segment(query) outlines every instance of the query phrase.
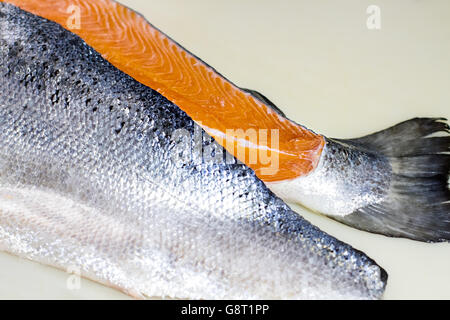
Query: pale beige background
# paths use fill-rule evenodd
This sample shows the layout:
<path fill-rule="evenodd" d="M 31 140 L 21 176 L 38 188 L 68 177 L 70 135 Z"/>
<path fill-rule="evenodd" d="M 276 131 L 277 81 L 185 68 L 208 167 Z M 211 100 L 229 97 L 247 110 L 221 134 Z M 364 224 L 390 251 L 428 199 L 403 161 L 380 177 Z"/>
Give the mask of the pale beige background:
<path fill-rule="evenodd" d="M 343 1 L 203 0 L 122 0 L 123 3 L 142 13 L 153 23 L 238 85 L 260 90 L 286 112 L 288 116 L 316 131 L 332 137 L 353 137 L 373 132 L 414 116 L 450 116 L 450 1 L 399 0 L 393 1 L 365 0 Z M 324 230 L 368 254 L 387 270 L 389 278 L 385 299 L 425 298 L 450 299 L 450 244 L 426 244 L 407 240 L 387 238 L 358 231 L 295 207 L 294 208 Z M 0 298 L 128 298 L 119 292 L 83 279 L 81 290 L 71 291 L 66 289 L 67 273 L 0 253 Z M 366 28 L 366 9 L 371 3 L 381 7 L 381 30 L 371 31 Z"/>

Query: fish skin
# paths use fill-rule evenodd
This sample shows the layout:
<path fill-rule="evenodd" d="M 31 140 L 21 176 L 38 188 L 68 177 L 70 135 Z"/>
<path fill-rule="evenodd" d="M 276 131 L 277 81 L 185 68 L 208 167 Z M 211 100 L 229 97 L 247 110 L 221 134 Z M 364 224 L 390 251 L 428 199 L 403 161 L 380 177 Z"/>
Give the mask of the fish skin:
<path fill-rule="evenodd" d="M 218 142 L 234 155 L 236 147 L 257 143 L 250 137 L 238 137 L 238 144 L 228 129 L 257 130 L 261 128 L 277 129 L 277 137 L 272 142 L 272 134 L 267 135 L 267 140 L 264 147 L 271 146 L 271 153 L 269 163 L 262 159 L 255 161 L 245 161 L 246 157 L 236 156 L 242 161 L 252 168 L 263 181 L 279 181 L 307 174 L 316 167 L 325 142 L 323 137 L 275 112 L 271 103 L 260 94 L 253 91 L 243 90 L 218 73 L 215 69 L 181 46 L 150 23 L 141 15 L 112 0 L 49 0 L 45 1 L 23 0 L 0 0 L 13 4 L 27 11 L 55 22 L 78 35 L 116 67 L 140 82 L 157 91 L 184 111 Z M 80 8 L 80 28 L 73 26 L 69 8 Z M 260 153 L 257 149 L 244 147 L 247 153 L 254 152 Z"/>
<path fill-rule="evenodd" d="M 55 22 L 78 35 L 116 67 L 140 82 L 154 89 L 181 108 L 223 146 L 251 168 L 277 196 L 355 228 L 392 237 L 400 237 L 429 242 L 450 241 L 450 191 L 448 184 L 450 169 L 450 132 L 445 118 L 414 118 L 367 136 L 354 139 L 336 139 L 326 137 L 288 119 L 280 109 L 265 96 L 255 90 L 240 88 L 198 57 L 184 48 L 149 22 L 143 16 L 113 0 L 50 0 L 38 2 L 31 0 L 0 0 L 16 5 L 27 11 Z M 251 131 L 261 128 L 277 128 L 277 142 L 272 146 L 272 138 L 261 145 L 256 142 Z M 270 167 L 258 160 L 252 161 L 250 155 L 266 149 L 271 144 L 271 156 Z M 79 7 L 83 28 L 72 28 L 70 12 L 66 10 L 73 6 Z M 240 133 L 226 134 L 230 128 L 239 128 Z M 236 153 L 236 143 L 245 149 L 244 153 L 240 147 Z M 246 129 L 250 130 L 248 136 L 243 133 Z M 121 24 L 111 24 L 112 19 Z M 428 138 L 438 133 L 440 137 Z"/>
<path fill-rule="evenodd" d="M 117 288 L 135 297 L 165 296 L 183 298 L 229 299 L 328 298 L 374 299 L 382 297 L 387 279 L 387 273 L 363 253 L 321 231 L 294 212 L 262 183 L 249 168 L 238 162 L 215 161 L 194 152 L 192 159 L 180 162 L 174 158 L 178 144 L 170 135 L 179 128 L 192 135 L 203 133 L 202 148 L 218 151 L 222 149 L 182 111 L 154 90 L 141 84 L 114 67 L 78 37 L 54 23 L 21 10 L 13 5 L 0 3 L 0 217 L 0 249 L 43 263 L 64 269 L 77 266 L 83 276 Z"/>
<path fill-rule="evenodd" d="M 380 203 L 385 199 L 391 182 L 392 170 L 388 159 L 382 155 L 363 151 L 327 138 L 325 147 L 318 166 L 310 175 L 282 183 L 274 183 L 269 185 L 272 191 L 285 201 L 296 203 L 300 203 L 305 206 L 328 216 L 344 216 L 368 205 Z"/>

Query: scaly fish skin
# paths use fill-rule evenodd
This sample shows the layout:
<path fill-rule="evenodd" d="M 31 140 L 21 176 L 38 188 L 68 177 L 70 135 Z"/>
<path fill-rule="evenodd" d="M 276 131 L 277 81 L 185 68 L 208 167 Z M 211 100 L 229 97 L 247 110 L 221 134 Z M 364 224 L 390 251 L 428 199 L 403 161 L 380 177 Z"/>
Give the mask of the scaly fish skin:
<path fill-rule="evenodd" d="M 388 275 L 376 263 L 362 253 L 326 234 L 303 219 L 266 188 L 249 168 L 237 162 L 214 161 L 193 151 L 193 157 L 182 162 L 176 160 L 179 144 L 172 134 L 180 129 L 193 136 L 199 132 L 204 134 L 202 149 L 213 153 L 222 150 L 185 113 L 158 93 L 134 80 L 111 65 L 78 37 L 56 24 L 23 11 L 12 5 L 0 3 L 0 221 L 0 248 L 23 257 L 61 268 L 79 268 L 82 275 L 124 291 L 136 297 L 166 296 L 185 298 L 355 298 L 370 299 L 382 297 Z"/>
<path fill-rule="evenodd" d="M 241 88 L 225 78 L 213 68 L 158 29 L 139 14 L 113 0 L 0 0 L 18 6 L 24 10 L 55 22 L 79 36 L 117 68 L 158 92 L 185 112 L 232 154 L 255 171 L 256 175 L 278 196 L 287 201 L 299 204 L 355 228 L 392 237 L 400 237 L 429 242 L 450 241 L 450 191 L 448 184 L 450 169 L 450 129 L 444 118 L 414 118 L 373 134 L 354 139 L 332 139 L 316 133 L 291 120 L 263 94 L 254 90 Z M 256 131 L 270 129 L 271 134 L 257 137 Z M 270 157 L 263 156 L 270 147 Z"/>

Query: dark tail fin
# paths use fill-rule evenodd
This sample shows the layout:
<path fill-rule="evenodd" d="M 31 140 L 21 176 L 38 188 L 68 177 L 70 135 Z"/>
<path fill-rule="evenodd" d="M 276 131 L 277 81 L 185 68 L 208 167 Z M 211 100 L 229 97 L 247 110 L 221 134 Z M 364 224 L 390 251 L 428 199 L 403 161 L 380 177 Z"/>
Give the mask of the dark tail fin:
<path fill-rule="evenodd" d="M 431 242 L 450 241 L 450 196 L 449 183 L 450 161 L 450 144 L 449 127 L 444 118 L 416 118 L 401 123 L 382 131 L 361 138 L 346 140 L 338 140 L 365 150 L 382 154 L 389 159 L 393 173 L 389 193 L 385 201 L 365 207 L 347 216 L 332 218 L 359 229 L 395 237 L 404 237 L 421 241 Z"/>

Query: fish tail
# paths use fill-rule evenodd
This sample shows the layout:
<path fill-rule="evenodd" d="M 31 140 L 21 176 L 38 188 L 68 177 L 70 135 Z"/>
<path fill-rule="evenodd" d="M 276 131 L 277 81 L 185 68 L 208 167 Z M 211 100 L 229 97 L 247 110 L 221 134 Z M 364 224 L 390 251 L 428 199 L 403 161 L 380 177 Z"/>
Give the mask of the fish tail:
<path fill-rule="evenodd" d="M 449 183 L 450 161 L 450 130 L 445 118 L 415 118 L 403 122 L 387 129 L 361 138 L 339 141 L 349 144 L 366 151 L 384 155 L 389 161 L 392 171 L 391 179 L 386 198 L 381 202 L 364 207 L 349 215 L 341 217 L 331 217 L 334 219 L 357 228 L 394 237 L 404 237 L 416 240 L 430 242 L 450 241 L 450 196 Z"/>

